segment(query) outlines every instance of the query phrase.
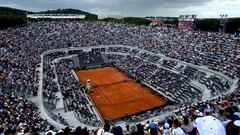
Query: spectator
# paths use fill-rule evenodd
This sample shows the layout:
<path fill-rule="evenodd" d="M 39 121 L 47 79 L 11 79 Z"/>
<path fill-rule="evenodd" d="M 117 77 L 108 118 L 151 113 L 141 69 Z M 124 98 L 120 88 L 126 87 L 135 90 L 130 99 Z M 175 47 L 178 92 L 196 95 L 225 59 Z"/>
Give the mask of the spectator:
<path fill-rule="evenodd" d="M 166 122 L 165 124 L 164 122 L 163 133 L 162 135 L 171 135 L 170 125 Z"/>
<path fill-rule="evenodd" d="M 220 120 L 219 120 L 216 118 L 212 116 L 204 116 L 206 117 L 201 117 L 196 119 L 196 126 L 199 134 L 202 135 L 210 135 L 208 134 L 215 135 L 226 135 L 226 131 Z"/>
<path fill-rule="evenodd" d="M 181 123 L 177 120 L 179 119 L 175 119 L 174 118 L 173 125 L 172 135 L 185 135 L 184 131 L 181 129 Z"/>
<path fill-rule="evenodd" d="M 117 126 L 115 130 L 115 131 L 114 135 L 123 135 L 123 131 L 121 127 L 119 126 Z"/>
<path fill-rule="evenodd" d="M 226 127 L 226 135 L 238 135 L 238 130 L 237 125 L 236 127 L 232 121 L 228 123 Z"/>
<path fill-rule="evenodd" d="M 231 115 L 227 112 L 225 112 L 223 113 L 224 121 L 222 121 L 223 126 L 226 128 L 227 125 L 229 125 L 227 124 L 231 122 Z"/>
<path fill-rule="evenodd" d="M 4 135 L 4 128 L 0 127 L 0 135 Z"/>
<path fill-rule="evenodd" d="M 114 134 L 110 132 L 110 126 L 107 122 L 104 126 L 104 135 L 112 135 Z"/>
<path fill-rule="evenodd" d="M 49 129 L 46 133 L 46 135 L 49 133 L 51 133 L 51 135 L 55 135 L 56 133 L 54 130 L 54 126 L 50 125 L 49 128 Z"/>
<path fill-rule="evenodd" d="M 181 127 L 186 134 L 191 134 L 193 131 L 195 127 L 194 127 L 192 123 L 190 123 L 188 118 L 184 117 L 183 121 L 183 125 Z"/>
<path fill-rule="evenodd" d="M 71 133 L 71 129 L 68 127 L 67 126 L 64 130 L 64 134 L 66 135 L 70 135 Z"/>

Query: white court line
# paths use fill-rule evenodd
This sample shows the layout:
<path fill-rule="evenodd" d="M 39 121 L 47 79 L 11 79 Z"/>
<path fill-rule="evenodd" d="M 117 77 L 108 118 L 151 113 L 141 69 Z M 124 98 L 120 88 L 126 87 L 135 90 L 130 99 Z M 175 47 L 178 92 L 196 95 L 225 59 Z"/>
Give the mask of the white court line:
<path fill-rule="evenodd" d="M 107 97 L 104 93 L 100 87 L 98 87 L 98 90 L 101 94 L 101 96 L 102 94 L 104 98 L 107 103 L 110 104 L 110 103 L 107 99 Z M 96 80 L 91 78 L 91 80 L 93 80 L 93 85 L 94 84 L 98 86 L 97 83 L 94 83 L 95 82 L 98 82 Z M 111 104 L 112 102 L 110 98 Z M 94 89 L 93 90 L 94 92 Z"/>

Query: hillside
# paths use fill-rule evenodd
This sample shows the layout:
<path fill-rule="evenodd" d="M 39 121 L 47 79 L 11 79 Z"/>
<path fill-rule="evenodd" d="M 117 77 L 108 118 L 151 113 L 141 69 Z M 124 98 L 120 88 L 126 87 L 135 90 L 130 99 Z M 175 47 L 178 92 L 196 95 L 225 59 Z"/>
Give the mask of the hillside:
<path fill-rule="evenodd" d="M 0 7 L 0 16 L 19 16 L 24 17 L 26 15 L 26 11 L 25 10 L 16 9 L 7 7 Z M 27 11 L 29 13 L 34 13 L 32 12 L 31 12 Z"/>
<path fill-rule="evenodd" d="M 18 25 L 22 25 L 26 23 L 26 11 L 12 8 L 4 7 L 0 7 L 0 29 L 4 29 L 9 27 L 13 27 Z"/>
<path fill-rule="evenodd" d="M 46 13 L 51 14 L 49 13 L 64 14 L 83 14 L 87 17 L 84 19 L 89 20 L 97 20 L 98 18 L 98 16 L 94 14 L 89 13 L 81 10 L 73 9 L 63 9 L 51 10 L 38 12 L 34 12 L 17 9 L 6 7 L 0 7 L 0 29 L 5 29 L 9 27 L 13 27 L 26 24 L 27 21 L 26 16 L 26 11 L 28 14 L 39 13 Z"/>

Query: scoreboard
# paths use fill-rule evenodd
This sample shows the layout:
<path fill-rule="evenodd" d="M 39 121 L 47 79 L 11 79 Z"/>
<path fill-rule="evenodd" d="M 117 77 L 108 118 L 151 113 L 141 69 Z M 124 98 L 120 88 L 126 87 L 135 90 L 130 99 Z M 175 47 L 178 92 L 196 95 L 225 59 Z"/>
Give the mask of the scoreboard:
<path fill-rule="evenodd" d="M 193 30 L 195 26 L 195 23 L 196 15 L 180 15 L 180 17 L 178 19 L 178 29 L 181 30 Z"/>

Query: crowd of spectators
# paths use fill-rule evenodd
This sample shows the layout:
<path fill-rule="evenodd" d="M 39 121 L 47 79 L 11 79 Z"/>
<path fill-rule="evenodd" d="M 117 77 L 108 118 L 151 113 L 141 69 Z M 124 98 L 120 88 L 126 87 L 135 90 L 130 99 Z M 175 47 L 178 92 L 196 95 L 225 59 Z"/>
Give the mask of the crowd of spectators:
<path fill-rule="evenodd" d="M 88 46 L 101 44 L 106 45 L 119 44 L 135 46 L 156 53 L 161 53 L 169 57 L 198 65 L 202 65 L 222 73 L 232 78 L 239 78 L 240 70 L 239 42 L 232 34 L 214 33 L 206 32 L 180 31 L 172 29 L 160 29 L 156 28 L 150 29 L 148 27 L 99 21 L 95 22 L 85 21 L 41 21 L 29 23 L 25 26 L 10 28 L 0 32 L 0 89 L 1 133 L 4 129 L 5 134 L 23 133 L 30 134 L 28 133 L 36 134 L 47 129 L 47 122 L 40 118 L 38 111 L 34 104 L 23 98 L 27 95 L 37 96 L 38 91 L 39 73 L 37 69 L 41 61 L 40 54 L 49 49 L 66 48 L 69 42 L 73 42 L 73 46 Z M 190 91 L 188 83 L 188 79 L 182 76 L 157 67 L 149 63 L 136 58 L 127 57 L 125 58 L 113 58 L 119 67 L 138 79 L 154 86 L 158 89 L 163 88 L 168 96 L 182 103 L 191 99 L 197 91 Z M 87 104 L 83 86 L 77 82 L 71 73 L 71 61 L 60 61 L 57 65 L 57 74 L 61 93 L 63 94 L 66 105 L 66 111 L 74 110 L 81 122 L 95 126 L 99 124 L 98 119 Z M 205 118 L 218 112 L 221 115 L 213 117 L 213 123 L 218 118 L 224 124 L 224 132 L 237 133 L 239 114 L 237 109 L 239 102 L 238 98 L 239 92 L 234 93 L 213 101 L 190 106 L 179 112 L 177 116 L 186 116 L 193 121 L 196 114 Z M 182 126 L 179 117 L 178 120 L 172 118 L 168 123 L 169 126 L 158 126 L 163 127 L 163 134 L 166 129 L 174 133 L 182 130 L 187 133 L 188 128 L 183 128 L 189 124 L 185 118 Z M 57 91 L 57 85 L 51 80 L 54 78 L 53 69 L 46 64 L 47 71 L 45 73 L 50 77 L 44 78 L 45 89 L 50 89 L 54 88 L 53 92 Z M 144 130 L 136 125 L 128 127 L 126 132 L 133 134 L 139 134 L 149 130 Z M 121 128 L 117 127 L 110 130 L 107 125 L 104 132 L 113 132 L 116 134 L 121 134 Z M 51 100 L 54 95 L 51 91 L 45 91 L 47 97 Z M 162 131 L 153 127 L 154 130 L 150 130 L 150 134 Z M 70 129 L 66 127 L 63 134 L 70 134 Z M 194 125 L 201 134 L 201 127 L 197 127 L 200 120 Z M 16 95 L 20 93 L 24 93 L 22 99 Z M 130 53 L 137 54 L 137 50 L 131 50 Z M 128 59 L 134 59 L 134 63 L 130 63 Z M 141 54 L 140 57 L 146 57 L 147 54 Z M 151 126 L 146 126 L 146 129 L 152 129 Z M 78 128 L 79 132 L 83 129 Z M 182 99 L 176 98 L 181 96 Z M 88 130 L 84 129 L 84 132 Z"/>
<path fill-rule="evenodd" d="M 67 127 L 64 129 L 59 129 L 56 127 L 50 125 L 45 121 L 40 118 L 36 107 L 34 107 L 34 104 L 26 100 L 21 98 L 17 98 L 14 94 L 10 96 L 6 95 L 1 95 L 0 99 L 1 121 L 0 133 L 8 135 L 11 134 L 36 134 L 47 135 L 51 134 L 64 135 L 73 135 L 77 134 L 82 135 L 106 135 L 110 134 L 117 135 L 181 135 L 198 135 L 196 134 L 205 135 L 238 135 L 240 130 L 240 115 L 239 108 L 240 104 L 239 100 L 240 94 L 240 87 L 238 87 L 234 93 L 223 95 L 215 99 L 210 100 L 206 102 L 200 102 L 193 104 L 188 105 L 180 109 L 175 111 L 172 115 L 160 121 L 153 120 L 142 123 L 130 124 L 118 126 L 119 125 L 109 125 L 107 122 L 104 127 L 96 130 L 90 130 L 85 127 L 77 127 L 73 129 Z M 14 108 L 15 109 L 11 111 L 8 110 Z M 25 115 L 19 115 L 22 114 L 27 114 Z M 11 113 L 12 115 L 7 114 Z"/>
<path fill-rule="evenodd" d="M 110 126 L 107 122 L 104 127 L 93 131 L 89 130 L 87 134 L 92 134 L 100 135 L 104 134 L 123 135 L 200 135 L 238 135 L 240 130 L 240 115 L 239 108 L 240 104 L 239 100 L 240 94 L 240 87 L 238 87 L 235 92 L 230 94 L 219 96 L 218 98 L 214 99 L 204 102 L 200 102 L 193 104 L 188 105 L 177 110 L 168 117 L 160 121 L 152 120 L 154 121 L 149 121 L 142 123 L 137 123 L 128 125 L 120 125 L 122 126 L 114 125 Z M 78 129 L 82 129 L 79 126 Z"/>
<path fill-rule="evenodd" d="M 111 62 L 112 62 L 119 68 L 129 75 L 137 80 L 142 83 L 146 83 L 155 88 L 166 95 L 166 97 L 170 97 L 180 104 L 185 103 L 192 100 L 197 95 L 195 94 L 201 93 L 197 90 L 193 91 L 190 85 L 189 84 L 189 79 L 185 77 L 180 74 L 173 73 L 168 70 L 158 67 L 155 65 L 147 61 L 143 61 L 142 59 L 134 57 L 128 56 L 124 57 L 117 55 L 109 55 L 109 58 Z"/>
<path fill-rule="evenodd" d="M 73 63 L 70 59 L 66 59 L 64 60 L 60 60 L 56 65 L 57 74 L 61 92 L 63 96 L 63 99 L 66 111 L 73 111 L 77 114 L 76 115 L 80 121 L 88 125 L 94 126 L 98 126 L 101 125 L 101 122 L 95 113 L 93 109 L 90 105 L 85 92 L 85 87 L 78 81 L 76 79 L 73 75 L 71 71 L 73 68 Z"/>
<path fill-rule="evenodd" d="M 48 122 L 40 117 L 38 109 L 33 103 L 23 98 L 18 96 L 13 92 L 10 94 L 6 94 L 0 93 L 0 125 L 1 131 L 0 129 L 0 134 L 2 134 L 3 130 L 6 129 L 5 132 L 10 132 L 7 134 L 5 133 L 4 135 L 10 135 L 12 131 L 19 133 L 19 135 L 24 133 L 30 132 L 34 134 L 36 134 L 47 129 L 47 127 L 49 124 Z"/>
<path fill-rule="evenodd" d="M 155 55 L 149 54 L 145 52 L 138 51 L 136 55 L 136 53 L 134 54 L 130 53 L 136 49 L 132 49 L 124 47 L 110 47 L 106 50 L 111 54 L 118 53 L 125 53 L 119 55 L 128 55 L 132 57 L 134 57 L 141 58 L 144 63 L 148 63 L 145 61 L 148 61 L 150 63 L 158 64 L 162 66 L 163 68 L 168 69 L 172 71 L 177 71 L 173 73 L 179 73 L 185 77 L 192 81 L 198 81 L 203 84 L 210 90 L 211 94 L 211 96 L 217 95 L 220 93 L 225 92 L 229 89 L 231 84 L 230 83 L 229 81 L 225 79 L 220 76 L 214 75 L 210 75 L 209 77 L 205 76 L 207 75 L 206 73 L 199 70 L 190 66 L 185 66 L 178 63 L 177 61 L 169 60 L 162 59 L 161 57 Z M 202 92 L 204 91 L 202 89 L 198 89 Z M 198 96 L 199 100 L 201 97 L 199 97 L 200 95 Z M 128 60 L 131 61 L 131 59 Z"/>
<path fill-rule="evenodd" d="M 40 60 L 39 54 L 49 49 L 68 47 L 68 43 L 72 42 L 74 46 L 86 46 L 104 44 L 104 45 L 117 44 L 132 45 L 150 51 L 158 53 L 162 53 L 170 57 L 196 64 L 205 65 L 212 69 L 216 70 L 234 78 L 239 76 L 239 60 L 240 62 L 239 53 L 239 49 L 240 45 L 233 35 L 229 34 L 215 33 L 203 33 L 197 32 L 181 31 L 170 29 L 150 29 L 146 27 L 132 25 L 98 21 L 99 22 L 79 21 L 42 21 L 38 22 L 30 23 L 28 25 L 23 27 L 11 28 L 0 33 L 1 56 L 1 79 L 4 85 L 0 85 L 6 89 L 19 89 L 28 91 L 28 93 L 35 95 L 37 94 L 37 90 L 38 74 L 35 68 L 39 64 Z"/>
<path fill-rule="evenodd" d="M 59 100 L 59 99 L 56 95 L 56 94 L 59 90 L 56 78 L 56 75 L 54 67 L 54 60 L 68 55 L 64 52 L 54 52 L 56 53 L 51 53 L 44 56 L 43 63 L 43 98 L 48 100 L 46 101 L 49 103 L 53 103 L 55 106 Z"/>
<path fill-rule="evenodd" d="M 48 114 L 53 120 L 58 122 L 62 124 L 67 126 L 69 125 L 67 121 L 58 113 L 57 115 L 53 113 L 53 110 L 57 108 L 56 107 L 60 100 L 60 97 L 57 96 L 56 93 L 59 92 L 58 84 L 56 80 L 56 75 L 53 63 L 54 63 L 53 59 L 54 60 L 60 57 L 63 57 L 67 55 L 65 52 L 54 52 L 56 53 L 51 53 L 44 56 L 43 63 L 43 86 L 42 90 L 43 100 L 43 104 Z"/>
<path fill-rule="evenodd" d="M 102 57 L 101 53 L 98 51 L 93 51 L 89 52 L 83 52 L 79 53 L 78 58 L 80 65 L 81 66 L 91 66 L 104 64 L 104 59 Z"/>

